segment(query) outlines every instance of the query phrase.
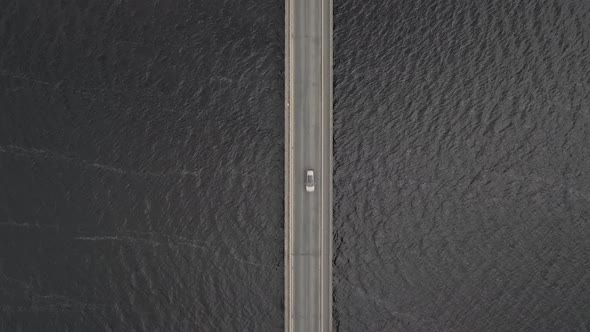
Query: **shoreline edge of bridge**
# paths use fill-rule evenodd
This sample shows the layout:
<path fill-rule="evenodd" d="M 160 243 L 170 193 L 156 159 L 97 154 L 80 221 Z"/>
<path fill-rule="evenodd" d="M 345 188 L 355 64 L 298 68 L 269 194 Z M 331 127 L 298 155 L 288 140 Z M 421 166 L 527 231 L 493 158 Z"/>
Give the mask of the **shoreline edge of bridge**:
<path fill-rule="evenodd" d="M 292 145 L 292 141 L 291 137 L 292 133 L 291 127 L 292 123 L 291 118 L 292 114 L 290 101 L 291 97 L 291 18 L 291 0 L 285 0 L 285 25 L 284 38 L 285 50 L 284 54 L 285 58 L 284 67 L 284 138 L 285 142 L 284 187 L 284 227 L 285 231 L 284 246 L 284 262 L 285 266 L 284 285 L 284 321 L 285 331 L 291 331 L 291 300 L 290 296 L 291 290 L 291 253 L 290 251 L 292 247 L 290 243 L 291 235 L 292 209 L 291 184 L 292 166 L 291 157 Z"/>

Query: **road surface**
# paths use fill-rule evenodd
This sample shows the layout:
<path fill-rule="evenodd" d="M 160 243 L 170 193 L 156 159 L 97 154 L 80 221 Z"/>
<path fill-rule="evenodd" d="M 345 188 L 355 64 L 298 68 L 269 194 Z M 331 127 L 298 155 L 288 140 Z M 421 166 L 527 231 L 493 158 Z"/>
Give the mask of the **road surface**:
<path fill-rule="evenodd" d="M 332 0 L 286 0 L 286 168 L 286 212 L 286 242 L 285 323 L 287 331 L 332 331 L 332 54 Z M 304 182 L 306 169 L 314 169 L 316 180 L 315 192 L 306 192 Z"/>

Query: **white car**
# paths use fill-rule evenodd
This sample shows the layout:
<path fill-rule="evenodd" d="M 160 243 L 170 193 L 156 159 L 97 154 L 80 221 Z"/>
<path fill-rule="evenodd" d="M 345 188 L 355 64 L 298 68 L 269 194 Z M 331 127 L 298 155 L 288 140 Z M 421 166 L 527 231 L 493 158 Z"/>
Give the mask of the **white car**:
<path fill-rule="evenodd" d="M 309 168 L 306 172 L 306 182 L 305 180 L 306 190 L 308 192 L 312 192 L 315 190 L 315 186 L 314 171 L 310 169 Z"/>

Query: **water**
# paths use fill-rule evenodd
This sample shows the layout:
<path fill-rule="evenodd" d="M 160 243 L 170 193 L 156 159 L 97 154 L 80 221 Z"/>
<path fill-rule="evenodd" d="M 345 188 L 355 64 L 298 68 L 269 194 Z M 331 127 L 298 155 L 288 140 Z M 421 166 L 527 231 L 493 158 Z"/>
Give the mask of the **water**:
<path fill-rule="evenodd" d="M 0 26 L 0 330 L 5 331 L 267 331 L 283 329 L 283 1 L 24 1 L 4 0 Z M 385 1 L 335 0 L 335 318 L 338 331 L 524 331 L 589 330 L 590 304 L 590 227 L 590 157 L 589 140 L 590 4 L 583 0 L 549 1 Z"/>
<path fill-rule="evenodd" d="M 270 331 L 283 329 L 283 86 L 284 4 L 280 1 L 45 1 L 29 2 L 1 1 L 0 41 L 0 331 L 203 331 L 224 330 Z"/>
<path fill-rule="evenodd" d="M 590 112 L 590 57 L 590 3 L 586 1 L 377 1 L 335 0 L 335 250 L 335 316 L 339 331 L 587 331 L 590 327 L 590 225 Z"/>

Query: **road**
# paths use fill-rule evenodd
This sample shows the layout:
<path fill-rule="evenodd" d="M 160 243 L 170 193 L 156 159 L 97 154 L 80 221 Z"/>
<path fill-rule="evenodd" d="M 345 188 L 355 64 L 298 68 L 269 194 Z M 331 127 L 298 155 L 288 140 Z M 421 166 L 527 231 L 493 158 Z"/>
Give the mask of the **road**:
<path fill-rule="evenodd" d="M 285 325 L 287 331 L 332 331 L 332 81 L 332 0 L 286 0 L 286 149 L 285 214 L 286 244 L 285 253 L 286 269 L 285 292 Z M 305 191 L 304 181 L 306 168 L 315 170 L 316 184 L 315 192 L 310 193 Z"/>

